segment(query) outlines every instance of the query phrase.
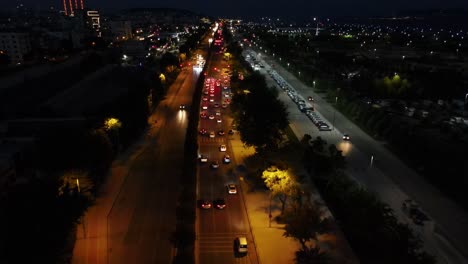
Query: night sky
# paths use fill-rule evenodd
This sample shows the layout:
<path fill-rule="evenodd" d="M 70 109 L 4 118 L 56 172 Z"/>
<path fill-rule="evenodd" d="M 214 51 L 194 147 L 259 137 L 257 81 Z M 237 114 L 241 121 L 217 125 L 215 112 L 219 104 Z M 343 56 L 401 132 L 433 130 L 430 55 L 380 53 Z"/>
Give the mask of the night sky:
<path fill-rule="evenodd" d="M 157 1 L 153 0 L 84 0 L 87 7 L 99 9 L 138 7 L 168 7 L 181 8 L 218 17 L 249 17 L 270 16 L 292 18 L 296 17 L 307 18 L 317 16 L 326 16 L 385 15 L 387 16 L 396 14 L 398 10 L 413 9 L 452 8 L 461 8 L 468 9 L 468 0 L 314 0 L 227 0 L 161 0 Z M 22 0 L 21 2 L 30 7 L 37 8 L 45 8 L 51 5 L 59 7 L 62 0 Z M 19 0 L 6 0 L 7 3 L 3 2 L 1 6 L 8 8 L 14 7 Z"/>

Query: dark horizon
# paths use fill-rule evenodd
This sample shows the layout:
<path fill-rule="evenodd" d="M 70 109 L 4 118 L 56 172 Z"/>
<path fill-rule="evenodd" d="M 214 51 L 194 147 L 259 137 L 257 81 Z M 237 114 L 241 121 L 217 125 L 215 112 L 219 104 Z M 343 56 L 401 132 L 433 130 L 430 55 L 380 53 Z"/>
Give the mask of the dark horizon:
<path fill-rule="evenodd" d="M 427 10 L 462 10 L 466 13 L 468 9 L 468 1 L 456 0 L 450 0 L 442 3 L 438 1 L 412 1 L 412 3 L 406 3 L 406 1 L 387 1 L 376 3 L 366 0 L 360 0 L 350 3 L 343 0 L 339 0 L 319 1 L 315 4 L 301 0 L 292 0 L 287 2 L 271 2 L 264 0 L 257 1 L 253 3 L 245 1 L 243 5 L 242 0 L 235 3 L 239 4 L 220 4 L 220 5 L 184 0 L 180 0 L 164 3 L 156 4 L 147 0 L 132 1 L 126 0 L 115 0 L 112 5 L 110 2 L 102 3 L 96 0 L 85 0 L 85 7 L 96 9 L 106 12 L 114 12 L 122 9 L 137 8 L 172 8 L 188 10 L 197 13 L 215 17 L 249 18 L 268 17 L 276 17 L 288 19 L 307 19 L 315 17 L 383 17 L 397 16 L 403 12 L 410 10 L 424 11 Z M 23 3 L 25 7 L 37 10 L 43 10 L 52 6 L 57 9 L 61 9 L 61 1 L 57 0 L 48 0 L 39 2 L 32 0 L 25 0 L 21 1 L 11 1 L 3 5 L 3 11 L 12 10 L 20 3 Z"/>

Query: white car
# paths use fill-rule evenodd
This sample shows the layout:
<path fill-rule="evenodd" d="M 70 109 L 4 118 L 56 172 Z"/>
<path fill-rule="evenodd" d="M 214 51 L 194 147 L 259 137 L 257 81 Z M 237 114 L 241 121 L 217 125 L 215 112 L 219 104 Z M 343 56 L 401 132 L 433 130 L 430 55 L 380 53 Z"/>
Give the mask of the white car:
<path fill-rule="evenodd" d="M 231 161 L 230 156 L 228 155 L 224 155 L 223 160 L 224 163 L 230 163 Z"/>
<path fill-rule="evenodd" d="M 209 115 L 209 119 L 212 120 L 215 118 L 214 115 Z"/>
<path fill-rule="evenodd" d="M 211 168 L 214 169 L 218 169 L 219 167 L 219 162 L 217 161 L 213 161 L 211 164 Z"/>
<path fill-rule="evenodd" d="M 231 194 L 237 194 L 237 189 L 235 184 L 228 184 L 227 187 L 228 193 Z"/>
<path fill-rule="evenodd" d="M 209 134 L 210 139 L 211 138 L 215 138 L 215 132 L 213 131 L 212 130 Z"/>
<path fill-rule="evenodd" d="M 227 149 L 226 145 L 222 144 L 224 145 L 220 145 L 219 150 L 222 152 L 226 152 L 227 150 Z"/>
<path fill-rule="evenodd" d="M 201 163 L 205 163 L 209 161 L 208 160 L 207 156 L 201 155 L 200 155 L 199 159 Z"/>
<path fill-rule="evenodd" d="M 218 118 L 217 121 L 217 123 L 221 123 L 222 121 L 222 119 Z"/>

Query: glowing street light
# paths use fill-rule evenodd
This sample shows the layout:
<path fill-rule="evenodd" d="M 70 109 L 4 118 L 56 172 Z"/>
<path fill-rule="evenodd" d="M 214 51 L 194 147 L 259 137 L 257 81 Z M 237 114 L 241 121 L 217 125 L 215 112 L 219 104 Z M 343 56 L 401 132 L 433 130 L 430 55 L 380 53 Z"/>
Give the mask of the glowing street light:
<path fill-rule="evenodd" d="M 338 96 L 336 96 L 335 99 L 335 106 L 333 114 L 332 130 L 335 130 L 335 124 L 336 110 L 338 98 Z"/>
<path fill-rule="evenodd" d="M 111 117 L 111 118 L 106 119 L 104 122 L 104 127 L 106 130 L 110 130 L 117 129 L 121 128 L 122 125 L 119 119 Z"/>

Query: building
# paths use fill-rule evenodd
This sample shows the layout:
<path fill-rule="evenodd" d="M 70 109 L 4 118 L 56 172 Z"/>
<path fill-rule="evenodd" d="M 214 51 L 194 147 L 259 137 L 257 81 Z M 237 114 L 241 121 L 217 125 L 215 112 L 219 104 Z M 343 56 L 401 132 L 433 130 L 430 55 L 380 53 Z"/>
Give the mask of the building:
<path fill-rule="evenodd" d="M 86 11 L 86 21 L 87 27 L 91 29 L 95 34 L 95 36 L 100 37 L 101 37 L 101 33 L 100 26 L 101 28 L 100 21 L 100 16 L 98 11 L 93 10 L 90 10 Z"/>
<path fill-rule="evenodd" d="M 31 51 L 31 41 L 29 32 L 14 32 L 10 31 L 2 32 L 0 30 L 0 52 L 3 52 L 7 54 L 12 64 L 18 64 L 24 62 L 24 55 Z"/>
<path fill-rule="evenodd" d="M 83 10 L 84 8 L 84 0 L 62 0 L 63 4 L 63 8 L 64 14 L 68 16 L 68 15 L 73 16 L 75 12 L 75 10 Z"/>
<path fill-rule="evenodd" d="M 110 27 L 109 29 L 114 40 L 128 40 L 132 38 L 132 33 L 131 22 L 127 20 L 115 20 L 109 22 Z"/>

